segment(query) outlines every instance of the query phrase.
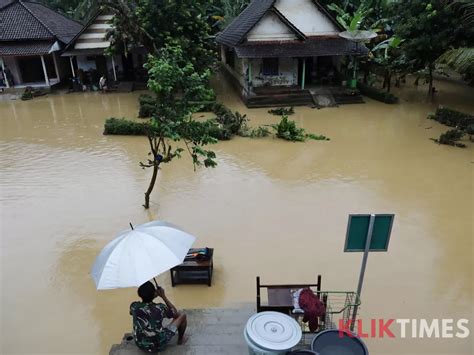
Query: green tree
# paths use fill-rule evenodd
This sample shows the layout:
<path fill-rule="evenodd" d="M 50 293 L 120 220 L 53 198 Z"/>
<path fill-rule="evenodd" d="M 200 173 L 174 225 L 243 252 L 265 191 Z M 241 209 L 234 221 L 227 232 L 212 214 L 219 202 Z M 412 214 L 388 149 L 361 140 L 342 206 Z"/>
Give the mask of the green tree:
<path fill-rule="evenodd" d="M 99 2 L 95 0 L 43 0 L 42 3 L 57 11 L 62 13 L 74 19 L 82 22 L 86 22 L 91 15 L 99 8 Z"/>
<path fill-rule="evenodd" d="M 446 64 L 450 67 L 463 75 L 468 80 L 472 83 L 474 83 L 474 47 L 472 41 L 469 43 L 470 47 L 451 48 L 438 59 L 438 63 Z M 445 2 L 447 6 L 453 6 L 462 17 L 462 20 L 467 28 L 474 26 L 474 0 L 449 0 Z"/>
<path fill-rule="evenodd" d="M 397 50 L 402 42 L 400 38 L 394 36 L 379 43 L 374 47 L 372 49 L 372 53 L 375 53 L 374 62 L 381 66 L 384 71 L 384 86 L 387 90 L 389 93 L 391 89 L 391 83 L 392 73 L 400 67 L 400 63 L 404 64 L 404 57 Z"/>
<path fill-rule="evenodd" d="M 160 49 L 170 43 L 178 43 L 182 49 L 186 58 L 194 65 L 195 70 L 201 72 L 210 67 L 215 59 L 215 44 L 211 35 L 212 31 L 209 18 L 209 7 L 213 4 L 213 0 L 155 0 L 103 0 L 104 5 L 115 14 L 113 22 L 114 28 L 108 35 L 112 42 L 112 51 L 117 52 L 126 51 L 135 46 L 143 46 L 151 53 L 157 56 Z"/>
<path fill-rule="evenodd" d="M 433 76 L 437 59 L 453 45 L 464 43 L 470 34 L 472 37 L 472 30 L 465 27 L 453 8 L 445 5 L 440 1 L 435 1 L 413 0 L 408 2 L 403 2 L 394 6 L 394 14 L 395 32 L 399 37 L 404 39 L 402 46 L 403 53 L 406 57 L 409 71 L 413 73 L 421 71 L 426 71 L 429 85 L 428 94 L 433 96 Z"/>
<path fill-rule="evenodd" d="M 220 0 L 213 8 L 214 14 L 214 18 L 217 22 L 220 29 L 224 29 L 244 10 L 251 1 L 249 0 Z"/>
<path fill-rule="evenodd" d="M 216 167 L 214 151 L 204 149 L 208 145 L 217 141 L 209 135 L 210 122 L 200 122 L 193 119 L 192 114 L 200 108 L 192 102 L 208 100 L 214 93 L 206 87 L 210 73 L 208 69 L 201 74 L 197 73 L 193 65 L 187 59 L 182 48 L 178 45 L 166 45 L 160 52 L 159 56 L 150 56 L 146 65 L 149 75 L 148 87 L 155 94 L 156 102 L 156 112 L 147 128 L 147 136 L 150 147 L 150 158 L 145 162 L 139 163 L 142 168 L 153 168 L 153 174 L 148 188 L 145 194 L 145 208 L 149 208 L 150 195 L 154 188 L 158 172 L 162 165 L 171 162 L 176 158 L 180 157 L 182 152 L 188 152 L 195 168 L 202 165 L 206 167 Z"/>

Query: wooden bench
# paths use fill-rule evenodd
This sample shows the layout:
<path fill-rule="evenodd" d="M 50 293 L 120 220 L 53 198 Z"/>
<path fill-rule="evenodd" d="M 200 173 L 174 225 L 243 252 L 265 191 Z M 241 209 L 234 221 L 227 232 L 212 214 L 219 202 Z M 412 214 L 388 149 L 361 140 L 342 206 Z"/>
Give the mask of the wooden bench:
<path fill-rule="evenodd" d="M 321 296 L 321 275 L 318 275 L 316 283 L 312 284 L 262 284 L 258 275 L 256 278 L 256 286 L 257 290 L 256 303 L 257 313 L 267 311 L 275 311 L 294 317 L 302 327 L 304 333 L 308 333 L 307 329 L 302 324 L 303 314 L 294 312 L 294 306 L 293 302 L 292 291 L 307 288 L 311 289 L 316 295 Z M 267 300 L 266 304 L 262 304 L 262 289 L 267 289 Z M 323 296 L 322 299 L 323 304 L 327 307 L 327 296 Z M 320 321 L 321 325 L 324 326 L 325 319 L 321 316 Z"/>
<path fill-rule="evenodd" d="M 209 248 L 209 258 L 205 260 L 186 260 L 181 264 L 175 267 L 170 270 L 172 287 L 179 284 L 206 284 L 211 287 L 213 272 L 213 248 Z M 191 253 L 194 249 L 190 249 Z"/>
<path fill-rule="evenodd" d="M 261 284 L 260 277 L 256 276 L 256 283 L 257 291 L 256 302 L 257 312 L 270 311 L 276 311 L 291 315 L 293 311 L 293 301 L 291 293 L 291 290 L 306 288 L 310 288 L 317 294 L 319 294 L 321 290 L 321 275 L 318 275 L 316 284 L 286 284 L 282 285 L 272 284 L 267 285 Z M 261 299 L 262 288 L 267 288 L 267 293 L 268 303 L 263 306 Z"/>

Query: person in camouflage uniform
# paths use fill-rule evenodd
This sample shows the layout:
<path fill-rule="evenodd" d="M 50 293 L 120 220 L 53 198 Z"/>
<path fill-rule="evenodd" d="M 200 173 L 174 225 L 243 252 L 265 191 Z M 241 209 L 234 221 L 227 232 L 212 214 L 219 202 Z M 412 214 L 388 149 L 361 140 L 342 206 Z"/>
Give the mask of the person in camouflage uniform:
<path fill-rule="evenodd" d="M 151 282 L 147 282 L 139 287 L 138 294 L 142 300 L 141 302 L 133 302 L 130 306 L 130 313 L 133 318 L 133 332 L 136 345 L 142 350 L 148 353 L 156 353 L 163 350 L 177 332 L 178 334 L 178 344 L 182 344 L 184 339 L 184 333 L 186 329 L 186 314 L 178 312 L 174 306 L 167 298 L 164 291 L 161 287 L 156 288 Z M 166 318 L 174 320 L 166 327 L 163 327 L 163 321 Z M 162 298 L 165 303 L 154 303 L 153 300 L 158 296 Z"/>

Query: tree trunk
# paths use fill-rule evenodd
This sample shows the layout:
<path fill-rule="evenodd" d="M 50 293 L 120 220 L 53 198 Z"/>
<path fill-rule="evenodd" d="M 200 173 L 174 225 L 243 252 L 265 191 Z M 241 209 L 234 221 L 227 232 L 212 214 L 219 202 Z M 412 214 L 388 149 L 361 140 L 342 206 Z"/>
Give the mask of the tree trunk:
<path fill-rule="evenodd" d="M 431 99 L 432 101 L 434 97 L 433 86 L 433 71 L 432 64 L 430 64 L 429 67 L 429 89 L 428 94 Z"/>
<path fill-rule="evenodd" d="M 149 207 L 150 195 L 154 188 L 156 181 L 159 165 L 156 161 L 153 166 L 153 174 L 148 189 L 145 193 L 145 204 L 143 205 L 145 209 L 149 209 Z"/>
<path fill-rule="evenodd" d="M 390 70 L 387 70 L 387 92 L 390 93 L 391 89 L 391 82 L 392 74 Z"/>

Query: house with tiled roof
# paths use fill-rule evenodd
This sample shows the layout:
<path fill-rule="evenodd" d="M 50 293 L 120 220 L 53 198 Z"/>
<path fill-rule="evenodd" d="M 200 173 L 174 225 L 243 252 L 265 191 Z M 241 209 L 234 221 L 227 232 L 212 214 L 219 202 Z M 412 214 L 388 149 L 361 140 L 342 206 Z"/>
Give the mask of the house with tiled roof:
<path fill-rule="evenodd" d="M 223 31 L 217 36 L 222 64 L 225 72 L 236 87 L 245 103 L 250 107 L 272 106 L 289 104 L 294 105 L 318 104 L 322 93 L 327 93 L 327 102 L 335 104 L 349 102 L 348 97 L 356 97 L 353 92 L 346 92 L 342 85 L 346 75 L 341 71 L 341 61 L 348 56 L 367 54 L 366 48 L 339 36 L 344 30 L 322 5 L 313 0 L 253 0 L 243 12 Z M 356 101 L 362 100 L 358 97 Z"/>
<path fill-rule="evenodd" d="M 7 87 L 22 87 L 26 86 L 43 87 L 51 87 L 72 76 L 68 61 L 59 57 L 62 51 L 77 34 L 84 28 L 80 23 L 76 22 L 38 2 L 18 0 L 0 0 L 0 86 Z"/>
<path fill-rule="evenodd" d="M 123 52 L 121 55 L 106 53 L 112 43 L 106 34 L 113 30 L 113 17 L 115 16 L 105 9 L 99 9 L 89 20 L 82 30 L 75 36 L 65 49 L 61 56 L 67 58 L 69 58 L 74 77 L 79 77 L 81 82 L 86 82 L 93 73 L 98 73 L 107 77 L 109 81 L 130 81 L 135 82 L 146 81 L 147 75 L 146 71 L 143 67 L 146 60 L 147 52 L 142 48 L 130 48 L 126 57 Z"/>

